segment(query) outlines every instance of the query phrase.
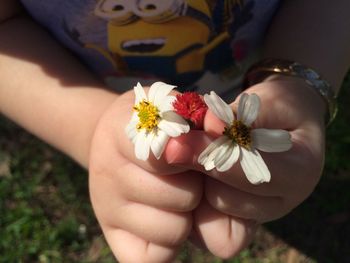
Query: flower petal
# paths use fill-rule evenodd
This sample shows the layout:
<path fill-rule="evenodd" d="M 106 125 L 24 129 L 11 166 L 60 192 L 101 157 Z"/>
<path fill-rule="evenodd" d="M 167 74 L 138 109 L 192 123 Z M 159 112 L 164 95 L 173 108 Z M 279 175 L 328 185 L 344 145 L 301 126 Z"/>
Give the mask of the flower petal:
<path fill-rule="evenodd" d="M 142 131 L 139 131 L 135 139 L 135 150 L 134 148 L 136 158 L 142 160 L 147 160 L 149 156 L 150 146 L 150 141 L 152 134 L 148 133 L 147 134 L 145 130 L 140 130 Z"/>
<path fill-rule="evenodd" d="M 237 118 L 242 121 L 245 125 L 250 126 L 256 119 L 258 115 L 260 107 L 260 101 L 259 97 L 255 94 L 252 94 L 248 95 L 247 93 L 243 93 L 240 98 L 238 108 L 238 114 Z"/>
<path fill-rule="evenodd" d="M 210 156 L 212 157 L 213 155 L 211 154 L 223 144 L 228 141 L 229 141 L 229 138 L 225 136 L 221 136 L 209 144 L 199 156 L 198 159 L 198 163 L 201 163 L 199 164 L 204 165 L 206 170 L 210 170 L 214 168 L 215 167 L 214 162 L 214 158 L 209 158 Z M 207 167 L 211 167 L 211 169 L 207 169 Z M 209 162 L 211 162 L 211 164 L 206 164 Z"/>
<path fill-rule="evenodd" d="M 145 100 L 147 100 L 147 97 L 143 88 L 141 84 L 138 82 L 136 86 L 134 86 L 135 100 L 135 105 L 136 105 L 142 101 Z"/>
<path fill-rule="evenodd" d="M 216 165 L 215 160 L 217 156 L 221 154 L 222 147 L 220 145 L 219 147 L 214 149 L 205 159 L 203 165 L 206 171 L 207 169 L 207 171 L 211 170 L 216 167 Z"/>
<path fill-rule="evenodd" d="M 183 133 L 188 133 L 190 129 L 189 125 L 183 118 L 172 111 L 167 111 L 162 113 L 162 118 L 158 125 L 158 128 L 162 130 L 167 134 L 172 137 L 176 137 L 182 134 Z"/>
<path fill-rule="evenodd" d="M 159 112 L 172 111 L 174 110 L 173 103 L 176 99 L 176 97 L 174 96 L 169 96 L 165 97 L 162 103 L 158 107 L 158 109 L 161 111 Z"/>
<path fill-rule="evenodd" d="M 227 152 L 229 153 L 225 159 L 223 157 L 222 161 L 216 163 L 216 169 L 220 172 L 224 172 L 228 170 L 235 164 L 238 159 L 240 155 L 240 151 L 239 147 L 232 144 L 231 145 L 230 150 Z"/>
<path fill-rule="evenodd" d="M 154 135 L 154 136 L 151 143 L 151 149 L 156 159 L 160 159 L 161 156 L 169 139 L 169 137 L 164 131 L 160 130 L 158 130 L 156 135 Z"/>
<path fill-rule="evenodd" d="M 249 151 L 242 147 L 240 147 L 241 153 L 240 160 L 241 166 L 246 176 L 250 183 L 255 184 L 259 184 L 265 182 L 269 182 L 271 177 L 270 172 L 264 161 L 261 156 L 257 150 Z"/>
<path fill-rule="evenodd" d="M 219 148 L 219 150 L 217 154 L 214 158 L 215 164 L 216 167 L 217 165 L 217 163 L 224 159 L 226 159 L 231 152 L 230 146 L 232 146 L 232 142 L 229 140 L 228 140 L 217 148 Z"/>
<path fill-rule="evenodd" d="M 215 115 L 226 123 L 228 124 L 232 124 L 234 117 L 233 112 L 230 106 L 225 102 L 213 91 L 212 92 L 211 90 L 210 95 L 206 94 L 204 96 L 204 100 L 208 107 Z"/>
<path fill-rule="evenodd" d="M 176 86 L 165 84 L 167 83 L 160 82 L 156 82 L 152 84 L 148 93 L 148 97 L 149 101 L 153 103 L 155 106 L 159 108 L 162 104 L 167 95 L 169 94 L 171 90 L 175 88 Z"/>
<path fill-rule="evenodd" d="M 129 139 L 134 143 L 136 142 L 134 140 L 138 132 L 136 128 L 137 125 L 139 121 L 139 119 L 137 115 L 138 114 L 134 112 L 131 119 L 127 125 L 125 129 L 125 131 Z"/>
<path fill-rule="evenodd" d="M 126 134 L 129 139 L 134 143 L 135 143 L 136 135 L 137 137 L 138 132 L 136 128 L 137 122 L 129 122 L 125 129 Z"/>
<path fill-rule="evenodd" d="M 282 152 L 287 151 L 292 147 L 292 143 L 290 134 L 288 131 L 277 129 L 255 129 L 251 132 L 253 144 L 253 147 L 266 152 Z"/>

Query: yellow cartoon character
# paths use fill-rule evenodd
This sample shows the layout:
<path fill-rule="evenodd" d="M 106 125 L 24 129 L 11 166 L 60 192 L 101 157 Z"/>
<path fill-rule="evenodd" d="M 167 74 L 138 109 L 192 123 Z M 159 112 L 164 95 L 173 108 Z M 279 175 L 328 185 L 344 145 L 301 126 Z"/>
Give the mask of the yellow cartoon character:
<path fill-rule="evenodd" d="M 225 31 L 218 34 L 214 34 L 211 12 L 207 1 L 199 0 L 99 0 L 95 9 L 95 15 L 107 21 L 108 50 L 91 44 L 85 44 L 86 47 L 95 49 L 105 56 L 119 71 L 124 70 L 128 72 L 146 72 L 168 80 L 177 75 L 177 79 L 183 77 L 182 81 L 197 79 L 203 71 L 207 53 L 225 40 L 229 38 L 229 34 Z M 232 0 L 228 2 L 240 2 L 242 0 Z"/>

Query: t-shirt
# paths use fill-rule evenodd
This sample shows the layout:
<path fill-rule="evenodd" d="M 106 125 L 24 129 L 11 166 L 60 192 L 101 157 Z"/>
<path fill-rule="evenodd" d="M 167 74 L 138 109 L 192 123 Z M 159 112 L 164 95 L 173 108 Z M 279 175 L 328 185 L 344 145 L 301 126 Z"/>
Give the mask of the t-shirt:
<path fill-rule="evenodd" d="M 180 90 L 196 90 L 203 93 L 214 89 L 222 96 L 236 86 L 242 73 L 253 60 L 269 23 L 279 4 L 280 0 L 52 0 L 48 1 L 28 0 L 21 1 L 35 20 L 47 28 L 60 42 L 83 60 L 89 67 L 103 78 L 107 85 L 121 92 L 129 89 L 138 81 L 145 85 L 157 80 L 177 85 Z"/>

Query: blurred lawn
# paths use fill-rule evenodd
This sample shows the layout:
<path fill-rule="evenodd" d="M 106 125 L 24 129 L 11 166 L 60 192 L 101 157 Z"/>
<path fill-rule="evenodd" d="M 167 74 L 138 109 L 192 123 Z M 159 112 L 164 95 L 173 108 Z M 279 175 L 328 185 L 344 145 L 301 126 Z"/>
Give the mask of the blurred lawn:
<path fill-rule="evenodd" d="M 0 118 L 0 263 L 26 262 L 116 262 L 106 245 L 89 203 L 87 184 L 87 174 L 71 161 L 4 118 Z M 350 262 L 350 141 L 350 113 L 347 108 L 350 103 L 350 80 L 347 79 L 340 96 L 340 111 L 335 123 L 328 129 L 327 156 L 325 171 L 320 183 L 309 199 L 285 218 L 261 227 L 255 240 L 249 248 L 241 253 L 239 257 L 233 260 L 223 261 L 200 251 L 189 244 L 185 245 L 176 262 L 214 263 L 225 262 L 230 263 L 309 262 Z"/>

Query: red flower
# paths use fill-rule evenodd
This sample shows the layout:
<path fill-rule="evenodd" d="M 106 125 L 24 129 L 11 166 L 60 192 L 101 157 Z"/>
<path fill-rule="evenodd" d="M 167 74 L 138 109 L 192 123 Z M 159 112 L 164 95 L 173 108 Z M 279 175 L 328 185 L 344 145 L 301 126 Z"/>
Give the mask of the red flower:
<path fill-rule="evenodd" d="M 186 93 L 176 95 L 176 99 L 173 103 L 173 105 L 175 112 L 187 120 L 191 121 L 191 128 L 196 129 L 203 129 L 203 123 L 206 112 L 208 108 L 201 96 L 195 92 L 184 92 Z"/>

